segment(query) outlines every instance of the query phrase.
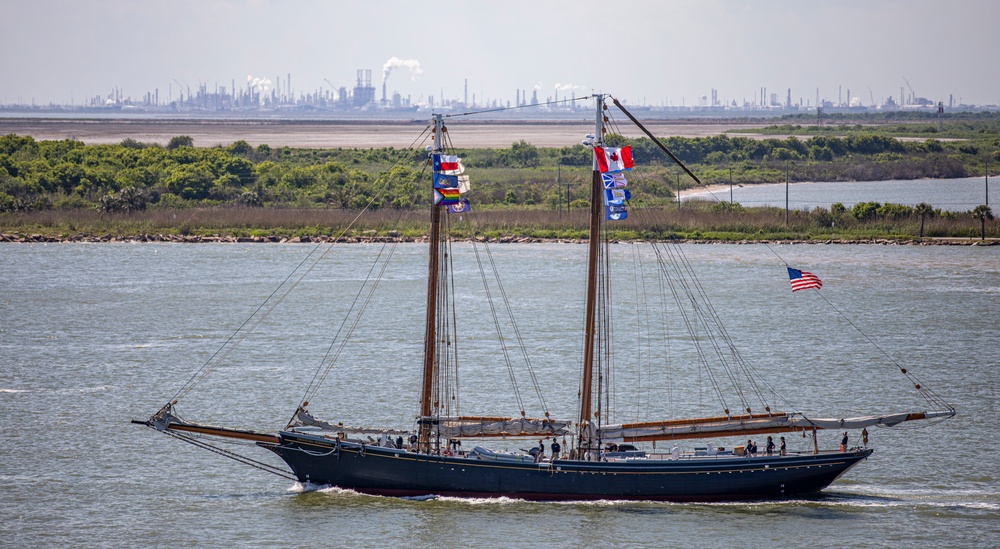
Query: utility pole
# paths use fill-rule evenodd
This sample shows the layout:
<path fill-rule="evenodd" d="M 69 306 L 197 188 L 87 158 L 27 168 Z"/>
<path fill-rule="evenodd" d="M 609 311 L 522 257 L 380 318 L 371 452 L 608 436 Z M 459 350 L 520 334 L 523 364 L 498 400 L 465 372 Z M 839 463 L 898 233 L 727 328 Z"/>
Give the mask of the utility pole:
<path fill-rule="evenodd" d="M 679 210 L 681 206 L 681 198 L 680 181 L 679 183 L 680 178 L 680 174 L 678 173 L 676 177 L 677 195 L 677 205 Z"/>
<path fill-rule="evenodd" d="M 731 166 L 729 170 L 730 174 L 730 190 L 731 204 L 733 204 L 733 169 Z"/>
<path fill-rule="evenodd" d="M 787 227 L 789 220 L 789 165 L 786 161 L 786 194 L 785 223 Z"/>
<path fill-rule="evenodd" d="M 561 218 L 562 212 L 562 192 L 560 176 L 561 174 L 561 165 L 557 163 L 557 179 L 556 183 L 559 205 L 559 215 Z"/>

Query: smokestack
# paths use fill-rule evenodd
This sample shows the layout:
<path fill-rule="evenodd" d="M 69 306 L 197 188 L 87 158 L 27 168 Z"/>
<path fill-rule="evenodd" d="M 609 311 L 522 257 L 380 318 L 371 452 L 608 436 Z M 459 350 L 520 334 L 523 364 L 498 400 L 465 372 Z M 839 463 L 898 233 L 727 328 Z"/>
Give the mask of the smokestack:
<path fill-rule="evenodd" d="M 467 77 L 464 81 L 464 98 L 463 100 L 466 105 L 468 105 L 468 92 Z"/>

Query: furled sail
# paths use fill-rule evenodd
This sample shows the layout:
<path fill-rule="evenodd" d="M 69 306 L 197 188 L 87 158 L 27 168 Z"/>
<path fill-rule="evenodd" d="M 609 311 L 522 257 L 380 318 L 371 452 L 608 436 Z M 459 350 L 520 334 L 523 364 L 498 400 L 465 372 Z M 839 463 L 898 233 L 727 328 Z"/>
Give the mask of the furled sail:
<path fill-rule="evenodd" d="M 597 437 L 604 442 L 632 442 L 681 439 L 693 439 L 750 434 L 758 434 L 820 429 L 859 429 L 871 426 L 894 426 L 906 421 L 951 417 L 956 414 L 954 409 L 945 411 L 863 416 L 850 418 L 811 418 L 798 413 L 751 414 L 738 416 L 726 416 L 600 426 Z"/>
<path fill-rule="evenodd" d="M 571 421 L 559 421 L 546 418 L 534 418 L 520 417 L 514 418 L 475 416 L 463 416 L 459 417 L 440 417 L 437 427 L 440 435 L 447 438 L 480 437 L 553 436 L 570 434 Z"/>
<path fill-rule="evenodd" d="M 288 426 L 288 429 L 293 429 L 308 430 L 308 428 L 312 428 L 330 432 L 334 434 L 357 435 L 387 435 L 400 436 L 409 434 L 409 431 L 389 429 L 363 428 L 346 426 L 341 423 L 334 424 L 313 417 L 306 409 L 299 407 Z"/>

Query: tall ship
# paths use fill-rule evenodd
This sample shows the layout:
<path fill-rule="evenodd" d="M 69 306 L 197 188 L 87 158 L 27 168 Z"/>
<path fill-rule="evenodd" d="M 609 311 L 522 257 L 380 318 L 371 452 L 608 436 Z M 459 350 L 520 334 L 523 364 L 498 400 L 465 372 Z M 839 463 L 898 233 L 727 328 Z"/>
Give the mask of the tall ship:
<path fill-rule="evenodd" d="M 871 455 L 866 428 L 876 426 L 892 426 L 908 421 L 955 416 L 955 409 L 914 379 L 914 385 L 927 402 L 925 410 L 851 417 L 815 417 L 799 412 L 774 410 L 766 396 L 773 390 L 739 352 L 678 245 L 670 242 L 650 242 L 660 283 L 681 306 L 676 323 L 691 329 L 699 360 L 716 359 L 721 365 L 711 383 L 721 395 L 723 388 L 734 390 L 740 408 L 720 403 L 718 413 L 708 417 L 660 419 L 629 423 L 612 420 L 609 386 L 618 379 L 610 371 L 616 355 L 614 323 L 614 288 L 618 280 L 611 272 L 609 226 L 631 215 L 629 180 L 636 165 L 631 148 L 609 134 L 609 95 L 595 94 L 594 130 L 583 143 L 593 154 L 586 253 L 586 279 L 578 281 L 585 302 L 579 327 L 584 345 L 579 360 L 579 379 L 566 380 L 553 390 L 576 391 L 578 408 L 572 417 L 556 418 L 547 410 L 533 418 L 524 409 L 487 415 L 456 414 L 453 380 L 458 378 L 457 340 L 461 333 L 453 287 L 451 216 L 469 212 L 467 173 L 451 144 L 444 114 L 435 115 L 429 128 L 434 143 L 427 147 L 426 174 L 429 202 L 425 324 L 422 360 L 396 366 L 420 370 L 420 387 L 414 387 L 414 415 L 389 426 L 349 425 L 311 415 L 307 398 L 300 401 L 283 429 L 262 431 L 182 419 L 176 397 L 147 419 L 133 421 L 250 465 L 286 475 L 304 484 L 333 486 L 366 494 L 402 497 L 446 496 L 468 498 L 510 498 L 545 501 L 605 500 L 714 501 L 781 498 L 820 492 Z M 720 447 L 706 441 L 787 435 L 813 438 L 811 451 L 792 451 L 770 444 L 755 452 L 752 443 Z M 288 472 L 210 442 L 229 439 L 247 441 L 282 458 Z M 862 431 L 864 443 L 820 450 L 818 430 Z M 616 99 L 613 106 L 646 133 L 655 146 L 693 177 L 692 173 Z M 794 289 L 817 289 L 821 282 L 808 273 L 788 268 Z M 530 441 L 531 451 L 501 451 L 495 442 Z M 187 394 L 212 368 L 202 368 L 178 394 Z M 330 370 L 321 368 L 310 387 L 323 381 Z M 243 336 L 232 338 L 226 345 L 239 343 Z M 694 446 L 681 452 L 682 441 Z"/>

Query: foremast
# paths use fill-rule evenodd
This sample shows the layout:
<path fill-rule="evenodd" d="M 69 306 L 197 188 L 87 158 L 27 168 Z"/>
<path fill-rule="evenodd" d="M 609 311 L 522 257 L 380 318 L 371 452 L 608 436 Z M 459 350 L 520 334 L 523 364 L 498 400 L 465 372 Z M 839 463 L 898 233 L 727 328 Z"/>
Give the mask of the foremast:
<path fill-rule="evenodd" d="M 429 454 L 431 450 L 430 437 L 434 420 L 432 414 L 435 376 L 437 364 L 437 301 L 439 290 L 440 237 L 441 209 L 432 203 L 431 210 L 429 241 L 428 282 L 426 304 L 426 320 L 422 382 L 419 402 L 418 441 L 420 450 Z M 432 154 L 442 152 L 443 127 L 443 115 L 436 114 L 434 120 L 434 142 Z"/>

